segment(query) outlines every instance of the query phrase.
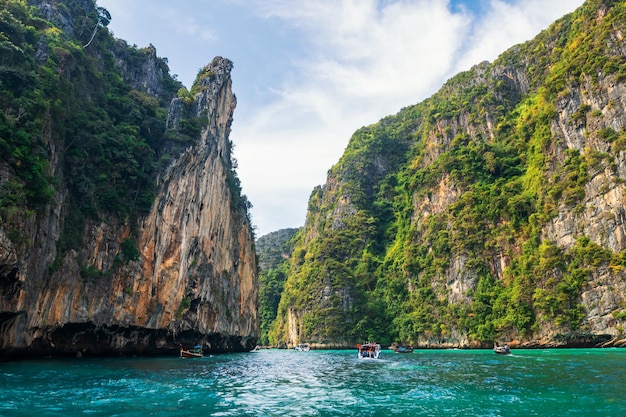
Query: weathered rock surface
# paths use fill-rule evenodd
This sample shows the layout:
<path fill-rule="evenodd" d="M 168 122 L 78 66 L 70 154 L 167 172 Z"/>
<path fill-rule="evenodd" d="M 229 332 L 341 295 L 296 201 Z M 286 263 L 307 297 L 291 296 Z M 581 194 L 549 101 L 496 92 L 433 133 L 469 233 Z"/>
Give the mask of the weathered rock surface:
<path fill-rule="evenodd" d="M 196 81 L 199 87 L 192 106 L 193 115 L 202 121 L 203 127 L 197 140 L 172 161 L 158 179 L 157 197 L 149 214 L 139 218 L 136 225 L 123 223 L 111 216 L 100 222 L 85 221 L 82 249 L 69 251 L 59 260 L 58 244 L 68 213 L 68 191 L 61 186 L 57 189 L 52 202 L 41 212 L 24 218 L 20 231 L 24 238 L 18 243 L 8 237 L 7 225 L 0 225 L 0 358 L 9 358 L 30 356 L 67 355 L 177 354 L 179 343 L 188 346 L 199 342 L 208 351 L 246 351 L 255 346 L 258 337 L 257 304 L 257 272 L 253 233 L 247 214 L 247 207 L 229 181 L 232 171 L 229 136 L 236 100 L 231 87 L 231 61 L 217 57 L 205 69 L 204 76 Z M 152 49 L 139 73 L 127 75 L 133 87 L 151 95 L 159 95 L 160 69 L 154 68 L 156 53 Z M 62 181 L 61 163 L 63 150 L 50 141 L 51 174 Z M 121 246 L 130 238 L 140 253 L 138 259 L 120 263 Z M 180 107 L 179 99 L 173 99 L 172 110 Z"/>

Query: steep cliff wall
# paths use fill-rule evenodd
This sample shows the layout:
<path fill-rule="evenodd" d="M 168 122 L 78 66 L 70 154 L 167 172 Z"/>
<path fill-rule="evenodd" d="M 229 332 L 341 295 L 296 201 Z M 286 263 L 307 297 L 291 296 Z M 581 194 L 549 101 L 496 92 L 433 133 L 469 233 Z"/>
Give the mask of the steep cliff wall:
<path fill-rule="evenodd" d="M 231 170 L 229 132 L 236 101 L 231 89 L 230 72 L 233 64 L 224 58 L 216 58 L 211 65 L 205 68 L 207 75 L 197 81 L 197 87 L 201 92 L 196 95 L 192 110 L 196 117 L 207 118 L 207 127 L 202 130 L 200 141 L 188 149 L 170 166 L 160 180 L 158 197 L 149 216 L 142 221 L 139 245 L 142 255 L 142 273 L 139 280 L 133 281 L 133 292 L 138 295 L 140 302 L 126 299 L 126 305 L 143 325 L 162 328 L 171 327 L 174 331 L 194 330 L 204 334 L 222 334 L 243 340 L 237 342 L 240 349 L 252 348 L 259 333 L 256 312 L 257 288 L 257 272 L 252 231 L 247 218 L 246 207 L 236 203 L 238 197 L 229 184 Z M 190 303 L 186 309 L 182 303 Z"/>
<path fill-rule="evenodd" d="M 527 346 L 565 346 L 626 345 L 623 332 L 626 304 L 624 200 L 624 157 L 625 119 L 624 6 L 621 2 L 590 0 L 576 12 L 556 22 L 534 40 L 510 49 L 493 63 L 482 63 L 450 80 L 435 96 L 356 132 L 338 164 L 331 169 L 325 186 L 313 190 L 303 234 L 294 251 L 291 270 L 272 333 L 275 342 L 316 342 L 327 346 L 375 339 L 383 343 L 408 342 L 421 346 L 448 347 L 490 347 L 495 339 Z"/>
<path fill-rule="evenodd" d="M 73 181 L 64 165 L 72 148 L 86 136 L 77 131 L 82 138 L 63 136 L 62 119 L 46 119 L 44 128 L 49 164 L 48 176 L 55 179 L 52 197 L 34 210 L 3 207 L 0 230 L 0 357 L 53 355 L 148 354 L 176 354 L 179 346 L 200 343 L 210 351 L 242 351 L 252 349 L 258 337 L 257 304 L 257 272 L 253 233 L 247 213 L 248 205 L 240 190 L 231 159 L 229 134 L 236 100 L 231 87 L 231 61 L 217 57 L 200 74 L 189 96 L 171 101 L 164 144 L 153 148 L 169 157 L 160 162 L 163 170 L 154 172 L 154 198 L 144 214 L 125 216 L 108 213 L 89 215 L 77 209 L 76 193 L 67 188 Z M 88 53 L 101 57 L 111 53 L 115 56 L 115 68 L 128 85 L 128 97 L 134 97 L 158 117 L 159 110 L 149 97 L 164 101 L 173 83 L 153 48 L 139 54 L 134 50 L 126 51 L 124 42 L 110 43 L 105 28 L 100 28 L 101 34 L 90 47 Z M 1 163 L 0 183 L 4 186 L 18 180 L 10 160 Z M 179 125 L 193 120 L 195 128 L 182 137 L 176 133 Z M 66 10 L 52 1 L 43 2 L 45 12 Z M 120 182 L 120 176 L 133 174 L 109 172 L 109 181 Z M 141 128 L 126 127 L 126 133 L 117 140 L 130 140 L 125 134 L 139 132 Z M 69 24 L 74 21 L 61 13 L 56 18 Z M 142 198 L 140 188 L 128 195 Z M 97 50 L 106 45 L 114 45 L 111 50 Z M 86 70 L 79 69 L 81 80 Z M 57 48 L 50 53 L 64 53 Z M 48 53 L 42 44 L 39 50 Z M 129 64 L 129 55 L 136 61 Z"/>

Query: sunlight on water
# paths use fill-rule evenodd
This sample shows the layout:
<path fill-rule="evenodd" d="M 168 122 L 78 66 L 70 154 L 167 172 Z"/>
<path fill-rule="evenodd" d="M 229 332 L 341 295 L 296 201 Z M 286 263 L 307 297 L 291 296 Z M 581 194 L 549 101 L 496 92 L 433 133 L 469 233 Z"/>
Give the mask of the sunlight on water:
<path fill-rule="evenodd" d="M 623 379 L 626 374 L 626 349 L 599 350 L 554 350 L 516 351 L 510 356 L 495 355 L 490 351 L 416 351 L 410 354 L 396 354 L 385 350 L 380 360 L 358 360 L 355 351 L 322 351 L 300 352 L 281 350 L 263 350 L 257 353 L 217 355 L 200 359 L 144 358 L 50 360 L 0 363 L 0 416 L 132 416 L 338 416 L 546 416 L 617 416 L 626 415 L 626 389 Z"/>

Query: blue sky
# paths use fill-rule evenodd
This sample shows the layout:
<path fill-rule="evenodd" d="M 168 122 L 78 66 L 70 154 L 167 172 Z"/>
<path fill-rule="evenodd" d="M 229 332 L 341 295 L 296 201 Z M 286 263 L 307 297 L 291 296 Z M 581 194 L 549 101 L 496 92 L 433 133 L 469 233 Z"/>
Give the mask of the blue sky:
<path fill-rule="evenodd" d="M 582 5 L 582 0 L 178 0 L 97 0 L 98 5 L 106 8 L 113 15 L 109 28 L 115 36 L 140 47 L 154 44 L 159 56 L 167 58 L 171 72 L 189 88 L 199 70 L 217 55 L 234 61 L 233 88 L 238 100 L 231 135 L 243 190 L 253 205 L 251 214 L 257 237 L 279 229 L 303 226 L 309 196 L 314 187 L 325 183 L 327 171 L 339 160 L 353 132 L 409 105 L 420 102 L 434 93 L 453 75 L 485 60 L 492 61 L 509 47 L 532 38 L 552 22 Z"/>

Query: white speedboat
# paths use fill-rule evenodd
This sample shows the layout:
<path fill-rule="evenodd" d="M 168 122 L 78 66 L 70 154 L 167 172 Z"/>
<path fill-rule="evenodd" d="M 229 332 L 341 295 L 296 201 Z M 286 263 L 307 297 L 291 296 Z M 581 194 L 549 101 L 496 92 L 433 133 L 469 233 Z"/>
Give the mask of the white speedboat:
<path fill-rule="evenodd" d="M 510 354 L 510 349 L 508 345 L 506 344 L 502 346 L 498 346 L 498 345 L 494 343 L 494 347 L 493 349 L 496 354 L 502 354 L 506 355 Z"/>
<path fill-rule="evenodd" d="M 381 345 L 375 342 L 368 342 L 364 344 L 357 344 L 358 354 L 359 359 L 379 359 L 381 351 Z"/>
<path fill-rule="evenodd" d="M 294 347 L 294 350 L 299 351 L 310 351 L 310 348 L 308 344 L 306 343 L 302 343 L 297 345 Z"/>

